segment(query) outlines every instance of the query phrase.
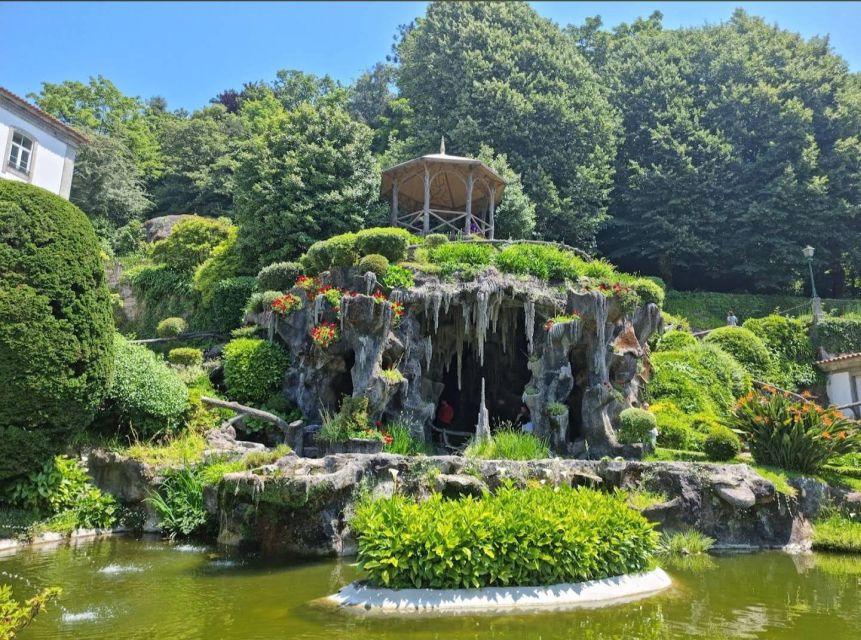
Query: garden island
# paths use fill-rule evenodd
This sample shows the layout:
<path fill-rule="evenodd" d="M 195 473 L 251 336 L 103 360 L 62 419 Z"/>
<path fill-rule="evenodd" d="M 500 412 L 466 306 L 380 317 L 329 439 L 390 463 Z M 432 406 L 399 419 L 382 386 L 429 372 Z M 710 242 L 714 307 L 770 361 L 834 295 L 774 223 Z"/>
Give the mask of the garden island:
<path fill-rule="evenodd" d="M 432 4 L 399 44 L 401 97 L 390 96 L 371 127 L 365 100 L 387 82 L 371 74 L 349 92 L 331 81 L 293 71 L 228 96 L 193 116 L 138 110 L 107 81 L 46 85 L 31 113 L 84 145 L 69 199 L 19 179 L 0 182 L 0 637 L 116 637 L 130 625 L 132 637 L 401 637 L 420 627 L 436 637 L 487 637 L 488 610 L 505 622 L 501 638 L 527 637 L 533 624 L 550 638 L 594 625 L 595 637 L 746 637 L 753 623 L 734 613 L 767 598 L 760 637 L 816 623 L 836 631 L 856 623 L 861 569 L 861 436 L 855 363 L 861 360 L 861 323 L 846 298 L 818 297 L 813 250 L 788 237 L 801 268 L 774 247 L 769 264 L 780 272 L 759 292 L 742 293 L 705 271 L 701 281 L 720 292 L 689 291 L 697 269 L 717 250 L 701 237 L 696 260 L 683 237 L 656 239 L 642 212 L 658 181 L 631 157 L 615 163 L 629 181 L 613 185 L 607 157 L 634 153 L 637 126 L 592 118 L 557 137 L 541 115 L 530 116 L 548 142 L 568 145 L 564 159 L 537 151 L 525 129 L 506 147 L 501 114 L 448 121 L 422 106 L 440 38 L 469 39 L 484 28 L 515 36 L 514 50 L 542 41 L 549 76 L 608 100 L 596 81 L 600 50 L 629 64 L 641 46 L 661 50 L 666 36 L 655 16 L 630 33 L 583 27 L 577 42 L 524 5 Z M 718 63 L 728 48 L 784 46 L 794 55 L 835 57 L 812 44 L 738 13 L 730 23 L 705 29 L 701 49 Z M 831 167 L 858 139 L 834 122 L 818 139 Z M 825 595 L 835 601 L 835 619 L 825 623 L 809 613 Z M 85 127 L 97 107 L 138 114 Z M 552 122 L 571 124 L 581 93 L 574 92 Z M 612 190 L 615 237 L 597 235 Z M 639 87 L 633 68 L 612 66 L 630 95 Z M 559 91 L 529 85 L 536 106 Z M 13 144 L 18 174 L 28 143 L 19 136 Z M 610 152 L 617 127 L 629 126 L 625 144 Z M 207 160 L 187 157 L 184 143 L 214 155 Z M 859 200 L 846 181 L 839 206 Z M 496 152 L 481 135 L 486 127 L 505 150 Z M 126 182 L 118 166 L 141 161 Z M 855 287 L 856 272 L 846 263 L 842 277 Z M 817 154 L 804 151 L 809 172 Z M 656 123 L 650 140 L 667 133 Z M 719 35 L 738 46 L 714 45 Z"/>

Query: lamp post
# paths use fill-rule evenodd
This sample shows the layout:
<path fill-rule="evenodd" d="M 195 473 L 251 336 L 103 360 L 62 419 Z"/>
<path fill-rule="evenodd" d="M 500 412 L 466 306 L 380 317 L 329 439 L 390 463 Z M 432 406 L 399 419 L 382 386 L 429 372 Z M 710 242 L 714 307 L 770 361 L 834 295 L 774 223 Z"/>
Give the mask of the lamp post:
<path fill-rule="evenodd" d="M 814 277 L 812 266 L 813 258 L 815 250 L 812 246 L 808 245 L 802 249 L 802 253 L 808 262 L 810 278 L 811 282 L 811 297 L 816 298 L 818 297 L 815 286 L 815 282 Z"/>

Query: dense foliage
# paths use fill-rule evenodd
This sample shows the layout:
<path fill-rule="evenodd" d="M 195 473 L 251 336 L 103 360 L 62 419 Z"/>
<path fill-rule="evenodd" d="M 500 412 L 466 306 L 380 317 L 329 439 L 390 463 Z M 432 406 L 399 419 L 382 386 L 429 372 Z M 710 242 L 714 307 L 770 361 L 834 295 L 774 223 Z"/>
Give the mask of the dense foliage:
<path fill-rule="evenodd" d="M 654 415 L 642 409 L 634 407 L 630 407 L 622 411 L 619 416 L 617 435 L 619 442 L 624 443 L 642 443 L 649 442 L 652 430 L 656 428 L 656 420 Z"/>
<path fill-rule="evenodd" d="M 487 459 L 528 460 L 547 458 L 550 454 L 547 442 L 529 433 L 525 433 L 511 427 L 505 427 L 496 430 L 490 439 L 478 440 L 472 440 L 464 451 L 464 455 L 468 457 Z"/>
<path fill-rule="evenodd" d="M 771 355 L 771 365 L 767 378 L 781 388 L 796 389 L 812 385 L 817 381 L 817 373 L 813 365 L 814 351 L 807 327 L 802 321 L 777 315 L 770 315 L 763 318 L 752 318 L 745 321 L 743 327 L 749 330 L 762 340 Z"/>
<path fill-rule="evenodd" d="M 750 330 L 742 327 L 726 326 L 713 330 L 704 338 L 704 342 L 717 345 L 723 350 L 733 356 L 745 369 L 750 375 L 759 380 L 763 380 L 768 377 L 771 366 L 771 361 L 769 352 L 762 340 Z"/>
<path fill-rule="evenodd" d="M 626 506 L 623 495 L 612 495 L 585 488 L 551 487 L 518 490 L 509 486 L 477 499 L 444 500 L 438 493 L 425 501 L 416 503 L 400 496 L 361 503 L 350 525 L 358 541 L 358 562 L 372 585 L 399 588 L 455 588 L 497 586 L 530 586 L 582 581 L 644 571 L 651 565 L 657 539 L 652 526 L 638 513 Z"/>
<path fill-rule="evenodd" d="M 262 403 L 277 390 L 281 384 L 288 365 L 287 353 L 278 345 L 257 338 L 237 338 L 228 343 L 224 350 L 224 371 L 225 383 L 231 399 L 241 402 Z"/>
<path fill-rule="evenodd" d="M 14 640 L 34 619 L 47 603 L 58 596 L 61 591 L 59 588 L 46 588 L 24 601 L 20 602 L 14 599 L 10 585 L 2 584 L 0 588 L 0 640 Z"/>
<path fill-rule="evenodd" d="M 149 503 L 154 509 L 165 532 L 172 538 L 179 536 L 189 536 L 202 531 L 210 520 L 204 505 L 203 489 L 204 485 L 202 468 L 185 463 L 182 467 L 168 470 L 157 492 L 153 492 L 148 499 Z"/>
<path fill-rule="evenodd" d="M 826 318 L 816 326 L 815 342 L 817 347 L 820 347 L 830 354 L 851 353 L 861 352 L 861 317 L 848 317 L 846 318 Z"/>
<path fill-rule="evenodd" d="M 76 206 L 42 189 L 23 183 L 0 179 L 0 381 L 0 481 L 34 468 L 57 452 L 89 423 L 102 399 L 112 374 L 112 313 L 97 238 L 86 216 Z"/>
<path fill-rule="evenodd" d="M 722 426 L 718 426 L 712 428 L 704 440 L 703 445 L 703 450 L 709 460 L 718 461 L 727 461 L 732 459 L 740 452 L 741 444 L 737 435 L 731 430 Z"/>

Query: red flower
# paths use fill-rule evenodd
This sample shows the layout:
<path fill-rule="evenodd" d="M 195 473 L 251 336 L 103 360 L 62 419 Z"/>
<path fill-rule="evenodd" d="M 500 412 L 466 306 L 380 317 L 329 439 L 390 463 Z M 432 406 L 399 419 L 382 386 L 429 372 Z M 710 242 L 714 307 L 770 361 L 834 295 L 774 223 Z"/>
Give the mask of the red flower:
<path fill-rule="evenodd" d="M 378 428 L 382 427 L 382 422 L 378 420 L 379 421 L 375 421 L 375 426 Z"/>
<path fill-rule="evenodd" d="M 379 303 L 387 301 L 387 297 L 378 289 L 376 290 L 375 290 L 372 296 L 375 301 Z"/>
<path fill-rule="evenodd" d="M 302 304 L 300 298 L 294 295 L 289 293 L 278 298 L 273 301 L 271 307 L 274 312 L 280 315 L 286 315 L 300 308 Z"/>
<path fill-rule="evenodd" d="M 340 338 L 338 327 L 333 322 L 324 322 L 312 328 L 310 334 L 313 342 L 321 348 L 325 349 Z"/>

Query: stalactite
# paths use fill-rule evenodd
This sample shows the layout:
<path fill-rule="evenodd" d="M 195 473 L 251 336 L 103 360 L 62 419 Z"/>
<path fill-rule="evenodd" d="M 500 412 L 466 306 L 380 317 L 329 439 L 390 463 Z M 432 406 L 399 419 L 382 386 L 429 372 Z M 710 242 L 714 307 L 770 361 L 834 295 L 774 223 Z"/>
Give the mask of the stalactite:
<path fill-rule="evenodd" d="M 535 303 L 533 299 L 527 298 L 524 304 L 525 326 L 525 330 L 527 342 L 528 352 L 530 355 L 533 353 L 534 343 Z"/>
<path fill-rule="evenodd" d="M 341 297 L 340 308 L 340 330 L 343 335 L 345 324 L 345 319 L 347 315 L 349 303 L 351 298 L 347 296 Z"/>
<path fill-rule="evenodd" d="M 425 366 L 426 370 L 430 369 L 433 353 L 433 344 L 429 335 L 425 339 L 425 351 L 424 355 L 425 361 Z"/>
<path fill-rule="evenodd" d="M 267 332 L 268 342 L 271 343 L 273 342 L 276 329 L 276 325 L 278 320 L 278 315 L 271 311 L 267 311 Z"/>
<path fill-rule="evenodd" d="M 465 338 L 465 324 L 460 322 L 457 326 L 456 343 L 457 369 L 458 390 L 462 390 L 462 371 L 463 349 Z"/>
<path fill-rule="evenodd" d="M 475 320 L 475 336 L 477 344 L 477 354 L 480 365 L 484 364 L 484 348 L 489 320 L 488 316 L 489 292 L 480 289 L 476 295 Z"/>
<path fill-rule="evenodd" d="M 314 298 L 313 315 L 313 324 L 316 325 L 320 322 L 320 318 L 323 312 L 323 306 L 326 300 L 324 296 L 319 295 Z"/>
<path fill-rule="evenodd" d="M 369 271 L 364 274 L 364 279 L 366 287 L 366 295 L 371 295 L 375 287 L 378 283 L 376 276 L 373 272 Z"/>

